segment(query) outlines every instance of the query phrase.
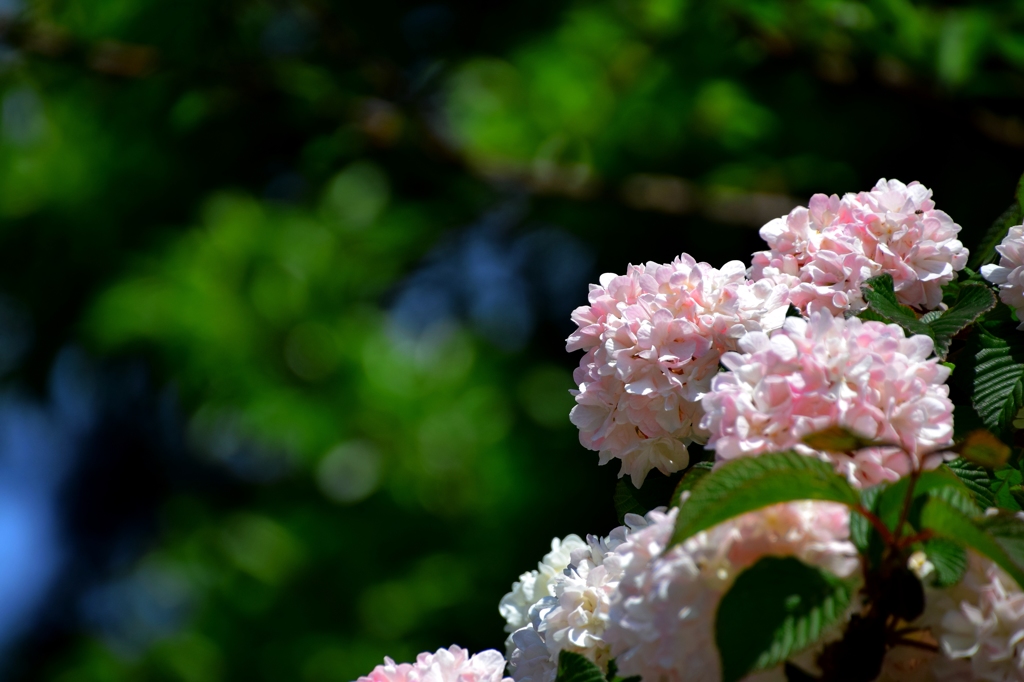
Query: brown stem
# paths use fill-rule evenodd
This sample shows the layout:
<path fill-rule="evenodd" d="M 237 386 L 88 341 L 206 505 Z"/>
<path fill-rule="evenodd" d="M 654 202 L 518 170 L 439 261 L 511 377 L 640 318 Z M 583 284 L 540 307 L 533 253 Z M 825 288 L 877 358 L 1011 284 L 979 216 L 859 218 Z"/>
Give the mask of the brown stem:
<path fill-rule="evenodd" d="M 898 543 L 898 548 L 902 549 L 919 542 L 924 542 L 932 538 L 934 535 L 933 530 L 927 529 L 919 533 L 914 534 L 902 539 Z"/>
<path fill-rule="evenodd" d="M 901 513 L 899 522 L 895 530 L 894 540 L 898 542 L 900 538 L 908 518 L 911 505 L 913 500 L 913 495 L 920 472 L 916 467 L 911 470 L 910 478 Z"/>
<path fill-rule="evenodd" d="M 868 520 L 879 533 L 882 537 L 887 546 L 893 544 L 895 540 L 892 534 L 883 521 L 877 516 L 859 504 L 854 510 Z"/>
<path fill-rule="evenodd" d="M 901 638 L 893 642 L 893 646 L 897 646 L 902 645 L 920 649 L 932 652 L 938 652 L 939 650 L 938 646 L 925 642 L 909 639 Z"/>

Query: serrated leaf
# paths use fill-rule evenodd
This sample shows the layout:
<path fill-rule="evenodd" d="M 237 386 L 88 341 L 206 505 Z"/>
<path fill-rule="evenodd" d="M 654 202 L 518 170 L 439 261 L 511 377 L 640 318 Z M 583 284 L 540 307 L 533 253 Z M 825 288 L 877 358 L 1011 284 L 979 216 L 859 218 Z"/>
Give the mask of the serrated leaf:
<path fill-rule="evenodd" d="M 831 465 L 814 458 L 788 451 L 738 459 L 727 463 L 702 478 L 692 489 L 689 499 L 681 506 L 670 546 L 681 542 L 695 534 L 736 516 L 774 504 L 797 500 L 821 500 L 839 502 L 855 508 L 859 506 L 859 495 L 844 478 L 835 473 Z"/>
<path fill-rule="evenodd" d="M 1014 513 L 1003 510 L 1000 510 L 994 514 L 985 516 L 978 520 L 978 526 L 985 532 L 992 537 L 1008 556 L 1019 566 L 1024 566 L 1024 522 Z"/>
<path fill-rule="evenodd" d="M 597 665 L 578 653 L 562 650 L 559 655 L 555 682 L 606 682 L 605 675 Z"/>
<path fill-rule="evenodd" d="M 999 483 L 994 486 L 996 505 L 997 507 L 1013 511 L 1021 511 L 1021 507 L 1012 492 L 1014 488 L 1019 488 L 1021 483 L 1024 482 L 1024 477 L 1019 470 L 1009 466 L 994 472 L 994 476 Z"/>
<path fill-rule="evenodd" d="M 868 279 L 862 286 L 862 294 L 870 309 L 887 322 L 898 324 L 911 334 L 921 334 L 931 336 L 931 328 L 925 323 L 920 321 L 911 308 L 899 302 L 894 290 L 892 275 L 884 274 Z"/>
<path fill-rule="evenodd" d="M 964 351 L 968 354 L 970 374 L 973 384 L 972 404 L 983 424 L 990 430 L 998 435 L 1004 435 L 1010 431 L 1014 417 L 1024 404 L 1024 335 L 1010 331 L 1004 324 L 1003 329 L 1007 334 L 996 335 L 985 329 L 978 329 L 972 336 L 970 346 Z"/>
<path fill-rule="evenodd" d="M 958 508 L 974 512 L 981 511 L 972 505 L 970 493 L 963 484 L 952 472 L 940 468 L 933 471 L 921 472 L 915 484 L 912 500 L 919 500 L 915 508 L 920 509 L 928 496 L 943 495 Z M 879 497 L 875 509 L 876 514 L 888 528 L 895 531 L 903 512 L 909 486 L 911 481 L 911 477 L 905 477 L 885 488 Z M 916 519 L 912 516 L 908 519 L 913 523 Z M 958 494 L 963 500 L 957 499 Z"/>
<path fill-rule="evenodd" d="M 765 557 L 739 575 L 719 604 L 715 625 L 715 636 L 722 664 L 722 679 L 726 682 L 736 682 L 751 672 L 774 667 L 792 655 L 817 643 L 824 633 L 843 619 L 850 602 L 850 589 L 843 581 L 819 569 L 808 566 L 793 557 Z"/>
<path fill-rule="evenodd" d="M 943 360 L 948 353 L 951 340 L 963 329 L 972 324 L 983 314 L 995 307 L 997 300 L 994 294 L 988 286 L 975 283 L 966 283 L 960 286 L 956 300 L 949 308 L 933 319 L 927 320 L 930 314 L 921 318 L 930 328 L 935 344 L 935 354 Z"/>
<path fill-rule="evenodd" d="M 605 678 L 608 682 L 641 682 L 641 677 L 639 676 L 621 677 L 618 673 L 617 663 L 614 658 L 608 661 L 607 667 L 608 669 Z"/>
<path fill-rule="evenodd" d="M 943 465 L 958 477 L 972 493 L 977 504 L 983 508 L 994 507 L 995 501 L 992 491 L 992 479 L 987 471 L 978 465 L 968 462 L 962 458 L 958 459 Z"/>
<path fill-rule="evenodd" d="M 679 506 L 682 493 L 693 489 L 698 482 L 712 471 L 713 467 L 713 462 L 706 461 L 704 462 L 699 462 L 686 471 L 676 488 L 673 494 L 671 502 L 671 506 Z"/>
<path fill-rule="evenodd" d="M 1018 586 L 1024 586 L 1024 572 L 1020 560 L 1024 554 L 1024 523 L 1011 514 L 1002 514 L 997 523 L 993 523 L 994 517 L 986 517 L 979 522 L 956 509 L 946 501 L 936 497 L 929 500 L 922 509 L 920 519 L 923 527 L 932 531 L 936 537 L 944 538 L 974 550 L 991 560 L 1002 568 L 1017 582 Z M 1013 555 L 1003 546 L 1008 545 L 1013 549 Z M 992 523 L 990 527 L 983 527 L 978 523 Z M 1002 533 L 1002 540 L 997 540 L 997 533 Z M 990 529 L 995 527 L 995 533 Z"/>
<path fill-rule="evenodd" d="M 965 549 L 955 542 L 944 538 L 932 538 L 925 543 L 923 549 L 928 561 L 934 566 L 934 573 L 931 577 L 932 584 L 936 587 L 948 587 L 958 583 L 966 572 L 968 561 Z"/>
<path fill-rule="evenodd" d="M 970 432 L 965 439 L 957 445 L 956 450 L 964 459 L 990 469 L 1001 467 L 1008 461 L 1011 453 L 1010 447 L 1005 444 L 989 431 L 982 429 Z"/>
<path fill-rule="evenodd" d="M 1001 214 L 995 220 L 986 232 L 977 248 L 972 250 L 969 265 L 972 269 L 978 270 L 984 265 L 994 262 L 998 254 L 995 249 L 1005 237 L 1010 227 L 1020 224 L 1022 215 L 1019 203 L 1014 202 Z"/>

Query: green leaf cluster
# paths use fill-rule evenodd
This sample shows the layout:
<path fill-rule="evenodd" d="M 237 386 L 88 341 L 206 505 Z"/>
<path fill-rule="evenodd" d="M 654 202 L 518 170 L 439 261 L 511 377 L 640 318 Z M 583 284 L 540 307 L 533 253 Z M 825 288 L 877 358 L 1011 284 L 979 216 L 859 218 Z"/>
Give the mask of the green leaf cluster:
<path fill-rule="evenodd" d="M 734 460 L 701 474 L 689 488 L 689 497 L 680 507 L 672 543 L 679 543 L 723 521 L 778 503 L 800 500 L 828 500 L 851 508 L 851 539 L 863 557 L 863 610 L 847 622 L 854 585 L 793 558 L 766 557 L 740 574 L 722 599 L 717 613 L 715 634 L 725 680 L 739 680 L 751 672 L 772 668 L 845 626 L 844 636 L 826 647 L 822 662 L 824 667 L 839 665 L 851 656 L 851 646 L 864 646 L 863 637 L 876 638 L 879 652 L 865 654 L 880 662 L 885 650 L 900 640 L 891 623 L 916 620 L 925 606 L 920 580 L 907 566 L 913 552 L 923 553 L 933 570 L 922 579 L 939 588 L 957 583 L 967 569 L 967 551 L 976 552 L 997 564 L 1024 587 L 1024 522 L 1006 510 L 993 515 L 982 512 L 992 493 L 992 481 L 1018 481 L 1022 473 L 1005 464 L 990 479 L 984 467 L 962 459 L 934 470 L 915 473 L 894 482 L 856 491 L 825 462 L 790 451 Z M 990 445 L 989 437 L 977 436 L 973 440 Z M 835 433 L 820 438 L 837 438 Z"/>
<path fill-rule="evenodd" d="M 931 313 L 921 316 L 898 300 L 891 275 L 883 274 L 867 280 L 861 288 L 870 313 L 865 317 L 899 325 L 909 334 L 919 334 L 931 337 L 934 343 L 936 356 L 943 360 L 948 355 L 953 338 L 963 330 L 975 323 L 982 315 L 995 307 L 996 297 L 989 287 L 984 284 L 971 282 L 959 285 L 953 301 L 947 309 L 937 314 Z"/>

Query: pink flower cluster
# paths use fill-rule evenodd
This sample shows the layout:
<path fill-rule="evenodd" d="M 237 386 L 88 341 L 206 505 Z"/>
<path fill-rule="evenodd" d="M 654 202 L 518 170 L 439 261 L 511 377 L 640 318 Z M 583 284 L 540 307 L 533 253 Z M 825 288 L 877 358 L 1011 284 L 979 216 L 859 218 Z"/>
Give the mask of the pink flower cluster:
<path fill-rule="evenodd" d="M 702 415 L 699 400 L 717 371 L 720 354 L 736 347 L 736 340 L 746 333 L 780 326 L 787 310 L 786 288 L 768 280 L 756 283 L 746 280 L 744 264 L 734 260 L 718 270 L 683 253 L 670 264 L 649 263 L 628 268 L 626 275 L 605 274 L 589 292 L 589 305 L 575 309 L 572 318 L 579 328 L 567 339 L 567 351 L 587 350 L 574 376 L 579 388 L 570 418 L 580 430 L 580 442 L 587 448 L 599 451 L 601 465 L 616 458 L 621 460 L 620 476 L 629 474 L 638 488 L 653 467 L 667 474 L 683 469 L 688 463 L 687 444 L 706 438 L 698 426 Z"/>
<path fill-rule="evenodd" d="M 415 663 L 396 664 L 391 658 L 385 658 L 385 664 L 376 666 L 370 674 L 359 678 L 357 682 L 512 682 L 510 678 L 504 676 L 505 658 L 496 650 L 486 650 L 472 656 L 464 649 L 454 645 L 447 649 L 442 648 L 433 653 L 425 652 L 418 655 Z"/>
<path fill-rule="evenodd" d="M 774 220 L 762 227 L 760 233 L 770 250 L 754 253 L 751 277 L 787 284 L 792 290 L 790 301 L 804 313 L 826 308 L 836 314 L 848 311 L 858 312 L 865 307 L 860 288 L 867 279 L 882 274 L 891 274 L 899 301 L 923 311 L 940 307 L 942 296 L 941 286 L 955 278 L 955 273 L 966 265 L 968 251 L 956 237 L 961 228 L 946 213 L 935 209 L 930 190 L 916 182 L 908 184 L 882 178 L 871 191 L 839 196 L 813 195 L 807 208 L 799 206 L 788 215 Z"/>
<path fill-rule="evenodd" d="M 999 287 L 999 294 L 1001 301 L 1015 310 L 1020 321 L 1017 329 L 1024 329 L 1024 225 L 1010 227 L 1007 235 L 996 249 L 1001 256 L 999 264 L 991 264 L 983 266 L 981 270 L 982 274 L 986 279 Z"/>
<path fill-rule="evenodd" d="M 777 505 L 733 519 L 665 551 L 674 528 L 677 508 L 663 514 L 649 513 L 650 525 L 632 534 L 616 551 L 625 567 L 617 592 L 612 596 L 605 639 L 610 643 L 620 674 L 670 682 L 712 682 L 721 679 L 719 656 L 715 645 L 714 622 L 719 602 L 738 574 L 764 556 L 793 556 L 843 577 L 853 576 L 858 566 L 857 551 L 848 539 L 849 513 L 844 506 L 822 502 L 800 502 Z"/>
<path fill-rule="evenodd" d="M 850 318 L 835 318 L 826 310 L 812 314 L 809 320 L 791 317 L 771 336 L 756 331 L 739 340 L 741 351 L 723 354 L 722 364 L 731 371 L 720 373 L 701 402 L 706 414 L 700 426 L 710 433 L 708 444 L 720 461 L 791 449 L 832 462 L 854 485 L 867 486 L 884 481 L 893 481 L 915 469 L 937 467 L 942 457 L 928 455 L 951 443 L 953 431 L 953 408 L 945 383 L 951 371 L 930 356 L 934 342 L 923 334 L 907 337 L 899 326 Z M 869 448 L 850 454 L 817 452 L 802 444 L 802 437 L 838 424 L 864 437 L 900 445 L 907 453 L 896 447 Z"/>

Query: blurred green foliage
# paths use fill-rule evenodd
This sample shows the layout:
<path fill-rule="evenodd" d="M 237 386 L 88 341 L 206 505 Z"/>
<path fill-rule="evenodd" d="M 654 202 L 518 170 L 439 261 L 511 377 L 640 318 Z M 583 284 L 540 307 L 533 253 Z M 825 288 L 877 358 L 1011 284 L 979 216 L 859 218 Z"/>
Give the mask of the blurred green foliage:
<path fill-rule="evenodd" d="M 758 243 L 755 227 L 815 193 L 866 189 L 880 174 L 923 181 L 974 242 L 1019 177 L 1024 135 L 1024 3 L 769 1 L 605 0 L 587 3 L 501 3 L 464 9 L 389 0 L 368 5 L 311 0 L 211 3 L 138 0 L 96 3 L 34 0 L 0 23 L 0 289 L 32 312 L 37 343 L 8 381 L 40 392 L 57 348 L 78 342 L 100 355 L 141 355 L 180 398 L 190 456 L 225 477 L 160 500 L 160 533 L 120 574 L 156 602 L 180 605 L 180 624 L 127 646 L 83 624 L 69 637 L 24 646 L 14 668 L 27 678 L 61 680 L 353 680 L 389 654 L 400 661 L 454 642 L 476 649 L 502 646 L 499 596 L 541 557 L 550 536 L 610 530 L 615 473 L 579 447 L 568 417 L 573 359 L 560 350 L 567 328 L 543 321 L 525 351 L 499 350 L 464 319 L 442 315 L 423 332 L 408 332 L 388 311 L 394 292 L 440 242 L 510 196 L 528 195 L 528 214 L 516 234 L 551 223 L 589 244 L 601 268 L 621 271 L 628 260 L 669 259 L 684 249 L 706 260 L 745 259 Z"/>

